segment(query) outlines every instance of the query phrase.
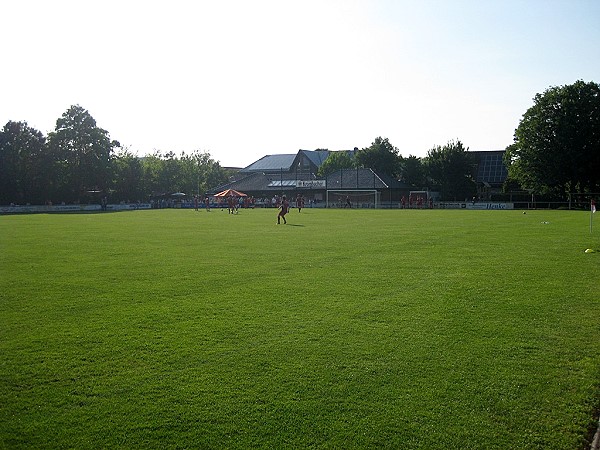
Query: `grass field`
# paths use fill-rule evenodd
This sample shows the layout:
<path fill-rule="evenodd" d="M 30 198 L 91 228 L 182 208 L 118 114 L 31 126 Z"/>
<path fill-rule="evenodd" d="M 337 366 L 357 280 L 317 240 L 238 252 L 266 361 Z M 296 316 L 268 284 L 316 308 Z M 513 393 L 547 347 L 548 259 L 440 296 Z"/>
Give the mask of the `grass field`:
<path fill-rule="evenodd" d="M 291 211 L 287 226 L 276 224 L 276 210 L 244 210 L 233 216 L 223 211 L 159 210 L 96 214 L 0 216 L 0 448 L 206 448 L 585 449 L 600 406 L 600 253 L 584 254 L 586 248 L 600 249 L 600 222 L 590 235 L 589 213 L 562 211 L 421 211 L 317 210 Z"/>

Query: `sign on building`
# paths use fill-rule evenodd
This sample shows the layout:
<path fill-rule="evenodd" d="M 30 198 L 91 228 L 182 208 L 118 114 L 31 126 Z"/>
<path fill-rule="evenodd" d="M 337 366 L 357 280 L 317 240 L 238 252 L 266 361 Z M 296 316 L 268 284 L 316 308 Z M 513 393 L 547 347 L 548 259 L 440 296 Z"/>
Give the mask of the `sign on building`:
<path fill-rule="evenodd" d="M 298 180 L 297 183 L 297 187 L 300 188 L 323 189 L 326 188 L 326 180 Z"/>

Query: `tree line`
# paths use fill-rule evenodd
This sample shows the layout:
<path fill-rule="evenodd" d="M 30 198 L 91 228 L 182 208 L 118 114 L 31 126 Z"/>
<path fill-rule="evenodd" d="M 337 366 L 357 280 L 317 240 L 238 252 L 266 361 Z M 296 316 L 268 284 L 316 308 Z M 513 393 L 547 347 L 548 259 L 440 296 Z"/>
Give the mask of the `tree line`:
<path fill-rule="evenodd" d="M 514 133 L 514 142 L 505 149 L 504 162 L 509 172 L 503 187 L 504 192 L 523 190 L 548 198 L 564 200 L 571 193 L 592 197 L 600 192 L 600 86 L 594 82 L 578 81 L 574 84 L 549 88 L 541 94 L 536 94 L 533 100 L 534 104 L 525 112 Z M 414 186 L 426 186 L 438 189 L 444 200 L 468 198 L 475 192 L 474 169 L 477 163 L 471 156 L 460 140 L 432 148 L 423 159 L 412 155 L 404 159 L 387 138 L 377 137 L 370 147 L 352 152 L 333 152 L 321 167 L 321 175 L 344 168 L 359 167 L 369 167 L 380 173 L 386 173 Z"/>
<path fill-rule="evenodd" d="M 97 202 L 101 196 L 109 196 L 111 201 L 147 201 L 150 195 L 158 196 L 175 192 L 201 193 L 228 180 L 229 172 L 211 158 L 209 153 L 196 151 L 191 154 L 156 153 L 141 158 L 133 154 L 117 141 L 111 140 L 108 132 L 98 126 L 89 112 L 79 105 L 73 105 L 57 120 L 55 129 L 46 136 L 23 121 L 17 122 L 9 121 L 0 132 L 0 204 L 29 204 Z"/>
<path fill-rule="evenodd" d="M 202 193 L 229 180 L 230 173 L 211 158 L 209 153 L 196 151 L 191 154 L 160 153 L 139 157 L 121 146 L 120 142 L 111 139 L 107 131 L 99 127 L 89 112 L 79 105 L 73 105 L 57 120 L 55 129 L 46 136 L 24 122 L 9 121 L 0 132 L 0 204 L 93 203 L 106 196 L 113 202 L 125 201 L 131 202 L 148 200 L 149 196 L 158 196 L 177 192 Z M 377 137 L 371 146 L 358 151 L 352 159 L 346 152 L 331 152 L 318 173 L 324 175 L 340 168 L 355 167 L 368 167 L 378 173 L 401 178 L 410 185 L 421 186 L 433 184 L 439 187 L 444 198 L 464 198 L 473 194 L 475 187 L 472 176 L 473 163 L 468 152 L 460 141 L 433 148 L 423 160 L 413 156 L 404 159 L 387 138 Z"/>
<path fill-rule="evenodd" d="M 175 192 L 202 193 L 227 181 L 230 174 L 205 152 L 196 151 L 191 154 L 156 153 L 140 158 L 110 138 L 107 131 L 99 127 L 87 110 L 76 104 L 70 107 L 57 121 L 55 130 L 46 136 L 26 123 L 9 121 L 0 132 L 0 204 L 18 203 L 75 202 L 92 201 L 99 193 L 110 194 L 111 201 L 128 201 L 147 200 L 149 196 Z M 532 106 L 525 112 L 514 133 L 514 142 L 506 148 L 504 162 L 508 170 L 504 191 L 524 190 L 540 195 L 563 199 L 570 193 L 589 195 L 600 192 L 600 85 L 580 80 L 571 85 L 552 87 L 534 97 Z M 448 200 L 470 198 L 476 191 L 474 172 L 477 162 L 459 139 L 430 149 L 424 158 L 413 156 L 403 157 L 387 138 L 377 137 L 369 147 L 348 152 L 331 152 L 319 170 L 320 177 L 343 168 L 365 167 L 403 181 L 411 186 L 432 188 L 440 191 L 441 197 Z"/>

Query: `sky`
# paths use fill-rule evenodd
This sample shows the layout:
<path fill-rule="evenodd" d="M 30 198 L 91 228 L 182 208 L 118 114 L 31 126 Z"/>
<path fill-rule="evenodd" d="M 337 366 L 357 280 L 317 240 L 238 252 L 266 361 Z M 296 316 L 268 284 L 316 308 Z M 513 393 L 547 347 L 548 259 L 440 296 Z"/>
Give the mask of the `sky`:
<path fill-rule="evenodd" d="M 245 167 L 265 155 L 318 149 L 338 150 L 369 147 L 378 135 L 388 139 L 401 155 L 423 157 L 434 147 L 458 139 L 472 151 L 500 150 L 511 144 L 516 127 L 537 93 L 579 80 L 600 82 L 600 0 L 145 0 L 1 0 L 0 125 L 19 120 L 47 135 L 71 105 L 80 105 L 120 144 L 134 154 L 207 152 L 223 166 Z"/>

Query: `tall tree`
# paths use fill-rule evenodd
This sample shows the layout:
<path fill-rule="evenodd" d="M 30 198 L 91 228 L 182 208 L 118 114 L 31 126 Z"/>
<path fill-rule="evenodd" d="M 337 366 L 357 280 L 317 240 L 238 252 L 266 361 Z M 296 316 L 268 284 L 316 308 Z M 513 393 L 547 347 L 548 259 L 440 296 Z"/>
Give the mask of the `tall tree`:
<path fill-rule="evenodd" d="M 127 149 L 122 149 L 120 152 L 116 153 L 112 159 L 114 178 L 112 185 L 114 191 L 111 196 L 111 201 L 145 201 L 149 195 L 144 188 L 144 172 L 141 159 L 134 155 Z"/>
<path fill-rule="evenodd" d="M 211 187 L 222 184 L 228 180 L 226 172 L 216 161 L 211 158 L 209 153 L 194 151 L 190 156 L 184 153 L 178 158 L 172 151 L 165 154 L 157 153 L 143 158 L 142 163 L 144 175 L 144 184 L 147 195 L 155 195 L 166 194 L 181 191 L 189 195 L 200 193 L 201 195 Z"/>
<path fill-rule="evenodd" d="M 387 138 L 377 137 L 370 147 L 364 148 L 356 152 L 355 157 L 357 167 L 370 168 L 379 173 L 390 175 L 396 177 L 400 177 L 400 161 L 398 149 L 391 144 Z"/>
<path fill-rule="evenodd" d="M 46 200 L 45 195 L 49 190 L 50 180 L 49 176 L 52 172 L 51 161 L 47 160 L 46 140 L 41 132 L 31 127 L 25 122 L 17 122 L 9 121 L 0 132 L 0 204 L 17 203 L 42 203 Z"/>
<path fill-rule="evenodd" d="M 355 162 L 352 158 L 347 151 L 331 151 L 318 170 L 318 176 L 324 177 L 338 170 L 342 169 L 346 169 L 354 167 Z"/>
<path fill-rule="evenodd" d="M 180 163 L 175 153 L 169 150 L 164 156 L 159 174 L 159 178 L 160 184 L 165 192 L 179 192 L 185 190 L 185 181 L 182 176 Z"/>
<path fill-rule="evenodd" d="M 402 165 L 401 174 L 401 179 L 406 183 L 413 186 L 422 186 L 426 185 L 425 169 L 422 160 L 415 156 L 411 155 L 406 158 L 402 158 L 401 167 Z"/>
<path fill-rule="evenodd" d="M 192 158 L 194 159 L 198 169 L 199 190 L 201 195 L 202 194 L 212 187 L 220 185 L 228 181 L 228 176 L 226 170 L 222 168 L 218 162 L 211 158 L 210 154 L 207 152 L 196 151 L 192 154 Z"/>
<path fill-rule="evenodd" d="M 427 173 L 433 183 L 439 186 L 441 197 L 446 200 L 462 200 L 471 197 L 476 191 L 476 186 L 473 179 L 474 163 L 472 156 L 464 146 L 460 140 L 455 142 L 451 141 L 443 146 L 437 146 L 430 150 L 428 152 L 424 162 L 427 169 Z"/>
<path fill-rule="evenodd" d="M 164 188 L 159 181 L 162 163 L 162 158 L 160 153 L 156 152 L 154 154 L 145 156 L 141 160 L 144 176 L 144 189 L 150 197 L 166 193 L 172 190 L 169 188 Z"/>
<path fill-rule="evenodd" d="M 111 141 L 108 131 L 98 127 L 94 118 L 85 109 L 78 105 L 73 105 L 57 121 L 55 131 L 50 133 L 48 137 L 48 144 L 52 153 L 63 169 L 63 189 L 61 193 L 66 201 L 77 201 L 88 190 L 103 190 L 107 189 L 112 178 L 111 173 L 111 160 L 113 149 L 121 146 L 117 141 Z"/>
<path fill-rule="evenodd" d="M 562 194 L 570 192 L 598 192 L 600 188 L 600 86 L 593 82 L 586 83 L 580 80 L 571 85 L 550 88 L 534 97 L 534 105 L 525 112 L 515 132 L 514 143 L 506 149 L 505 160 L 509 168 L 509 177 L 519 182 L 522 187 L 544 194 Z"/>

